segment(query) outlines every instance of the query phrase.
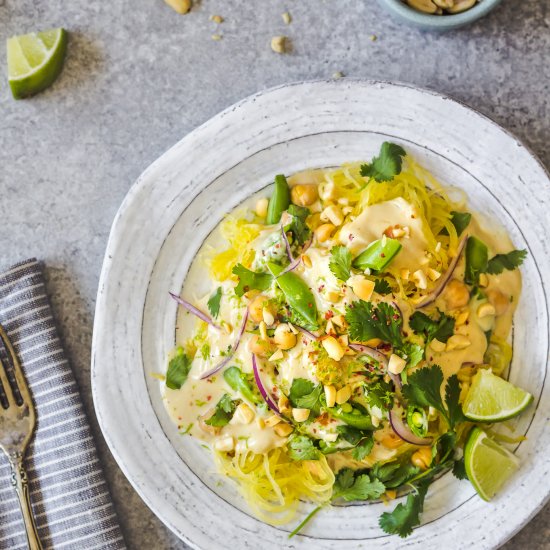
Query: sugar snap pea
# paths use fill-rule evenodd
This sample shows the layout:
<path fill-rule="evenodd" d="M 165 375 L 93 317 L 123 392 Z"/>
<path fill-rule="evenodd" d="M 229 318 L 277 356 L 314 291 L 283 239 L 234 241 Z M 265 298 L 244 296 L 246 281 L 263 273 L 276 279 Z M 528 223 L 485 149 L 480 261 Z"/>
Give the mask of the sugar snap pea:
<path fill-rule="evenodd" d="M 467 284 L 477 285 L 479 281 L 479 275 L 487 270 L 488 262 L 488 248 L 483 242 L 475 237 L 471 236 L 467 239 L 465 254 L 465 274 L 464 279 Z"/>
<path fill-rule="evenodd" d="M 272 195 L 269 201 L 266 219 L 266 223 L 270 225 L 278 223 L 280 221 L 282 213 L 287 210 L 290 204 L 290 189 L 287 181 L 284 175 L 276 175 L 274 183 L 275 187 Z"/>
<path fill-rule="evenodd" d="M 361 430 L 374 430 L 371 418 L 369 414 L 360 410 L 357 408 L 353 408 L 352 412 L 344 412 L 340 407 L 328 408 L 330 415 L 337 419 L 341 420 L 351 427 Z"/>
<path fill-rule="evenodd" d="M 244 373 L 236 366 L 231 366 L 223 374 L 225 380 L 230 387 L 235 391 L 240 392 L 243 397 L 250 402 L 259 404 L 263 401 L 256 395 L 255 395 Z"/>
<path fill-rule="evenodd" d="M 379 272 L 389 265 L 389 264 L 401 249 L 402 245 L 397 239 L 385 238 L 373 242 L 360 254 L 354 259 L 352 264 L 354 268 L 364 270 L 368 268 Z"/>
<path fill-rule="evenodd" d="M 318 317 L 318 313 L 314 295 L 304 280 L 294 273 L 289 271 L 281 275 L 278 275 L 283 271 L 283 267 L 270 261 L 267 265 L 269 270 L 276 278 L 276 283 L 282 291 L 290 308 L 301 318 L 308 323 L 310 329 L 315 330 L 319 328 Z"/>

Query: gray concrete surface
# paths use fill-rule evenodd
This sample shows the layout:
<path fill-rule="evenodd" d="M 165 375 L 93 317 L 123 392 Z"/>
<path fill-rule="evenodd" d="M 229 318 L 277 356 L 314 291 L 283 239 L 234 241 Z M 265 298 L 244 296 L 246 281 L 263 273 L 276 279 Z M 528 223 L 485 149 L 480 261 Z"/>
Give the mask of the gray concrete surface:
<path fill-rule="evenodd" d="M 63 74 L 53 87 L 33 100 L 12 101 L 4 76 L 0 85 L 0 269 L 33 254 L 46 262 L 49 288 L 59 325 L 95 432 L 102 459 L 130 549 L 185 548 L 143 504 L 114 462 L 95 421 L 90 386 L 90 348 L 95 297 L 104 249 L 114 214 L 131 184 L 150 163 L 186 133 L 232 103 L 260 89 L 295 80 L 329 77 L 338 70 L 349 76 L 401 80 L 447 93 L 474 106 L 517 134 L 550 167 L 550 116 L 548 97 L 550 82 L 550 3 L 546 0 L 505 0 L 492 14 L 470 27 L 443 35 L 422 33 L 394 22 L 373 0 L 259 0 L 251 3 L 234 0 L 201 0 L 189 15 L 179 16 L 159 0 L 119 0 L 115 2 L 0 0 L 0 73 L 6 73 L 4 38 L 10 35 L 62 25 L 71 32 L 68 58 Z M 550 548 L 550 505 L 505 546 L 506 550 Z M 291 37 L 292 53 L 278 56 L 269 49 L 270 37 L 282 33 Z M 220 27 L 209 21 L 209 15 L 218 13 L 227 19 Z M 280 14 L 289 10 L 294 21 L 286 28 Z M 215 32 L 223 35 L 221 42 L 210 39 Z"/>

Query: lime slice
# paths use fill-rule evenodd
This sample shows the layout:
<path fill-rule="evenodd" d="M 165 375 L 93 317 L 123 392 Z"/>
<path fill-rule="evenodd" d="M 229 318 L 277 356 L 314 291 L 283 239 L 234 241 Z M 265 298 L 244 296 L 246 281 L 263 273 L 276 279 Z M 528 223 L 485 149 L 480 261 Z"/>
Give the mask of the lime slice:
<path fill-rule="evenodd" d="M 469 479 L 482 499 L 489 501 L 502 487 L 517 469 L 519 465 L 519 461 L 517 457 L 506 449 L 488 437 L 486 433 L 476 426 L 469 435 L 464 451 L 466 473 Z"/>
<path fill-rule="evenodd" d="M 474 377 L 470 388 L 463 404 L 463 412 L 468 419 L 478 422 L 484 422 L 489 423 L 506 420 L 517 415 L 526 409 L 534 399 L 532 395 L 501 378 L 493 374 L 490 370 L 480 369 Z"/>
<path fill-rule="evenodd" d="M 67 45 L 67 34 L 64 29 L 60 28 L 47 31 L 12 37 L 7 40 L 8 76 L 10 85 L 14 98 L 19 99 L 31 96 L 47 88 L 55 81 L 62 69 Z"/>

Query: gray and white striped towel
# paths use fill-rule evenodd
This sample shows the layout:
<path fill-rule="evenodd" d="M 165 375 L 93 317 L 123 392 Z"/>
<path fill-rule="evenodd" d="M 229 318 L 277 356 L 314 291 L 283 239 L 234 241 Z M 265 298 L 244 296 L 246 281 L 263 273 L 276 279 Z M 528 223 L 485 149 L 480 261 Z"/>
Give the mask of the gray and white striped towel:
<path fill-rule="evenodd" d="M 6 330 L 18 354 L 36 405 L 38 426 L 34 440 L 29 446 L 26 463 L 34 512 L 40 537 L 45 549 L 121 549 L 125 547 L 117 518 L 98 458 L 88 422 L 85 415 L 75 380 L 60 343 L 45 290 L 41 264 L 33 259 L 21 263 L 0 274 L 0 322 Z M 10 471 L 6 457 L 0 451 L 0 549 L 26 549 L 26 538 L 16 495 L 10 483 Z"/>

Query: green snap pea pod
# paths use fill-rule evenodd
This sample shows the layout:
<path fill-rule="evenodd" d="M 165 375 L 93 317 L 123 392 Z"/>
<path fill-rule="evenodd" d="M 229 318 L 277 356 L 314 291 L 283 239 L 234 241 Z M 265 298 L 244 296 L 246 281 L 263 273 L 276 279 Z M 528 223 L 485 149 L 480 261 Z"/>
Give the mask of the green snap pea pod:
<path fill-rule="evenodd" d="M 277 175 L 274 182 L 275 186 L 274 191 L 269 201 L 266 219 L 266 223 L 269 225 L 275 224 L 280 221 L 282 213 L 287 210 L 290 204 L 290 188 L 284 175 Z"/>
<path fill-rule="evenodd" d="M 479 275 L 487 270 L 488 262 L 488 248 L 483 242 L 475 237 L 471 236 L 467 240 L 465 252 L 465 275 L 464 279 L 467 284 L 477 285 L 479 279 Z"/>
<path fill-rule="evenodd" d="M 250 402 L 259 404 L 263 401 L 253 392 L 243 372 L 237 366 L 230 366 L 224 373 L 224 379 L 233 390 L 241 393 L 244 398 Z"/>
<path fill-rule="evenodd" d="M 291 309 L 307 322 L 312 330 L 318 329 L 318 313 L 314 295 L 304 280 L 294 273 L 290 271 L 280 275 L 284 268 L 270 261 L 267 265 L 269 270 L 276 278 L 276 282 L 283 293 Z"/>
<path fill-rule="evenodd" d="M 417 407 L 409 406 L 407 412 L 407 423 L 413 434 L 421 438 L 426 437 L 428 432 L 428 419 L 425 410 Z"/>
<path fill-rule="evenodd" d="M 370 415 L 362 413 L 357 409 L 355 409 L 351 412 L 344 412 L 340 407 L 328 408 L 329 413 L 335 418 L 341 420 L 352 427 L 361 430 L 374 430 L 374 428 Z"/>
<path fill-rule="evenodd" d="M 397 239 L 385 238 L 374 241 L 360 254 L 354 259 L 352 264 L 354 268 L 364 270 L 368 268 L 378 271 L 381 271 L 389 265 L 389 264 L 401 249 L 402 245 Z"/>

